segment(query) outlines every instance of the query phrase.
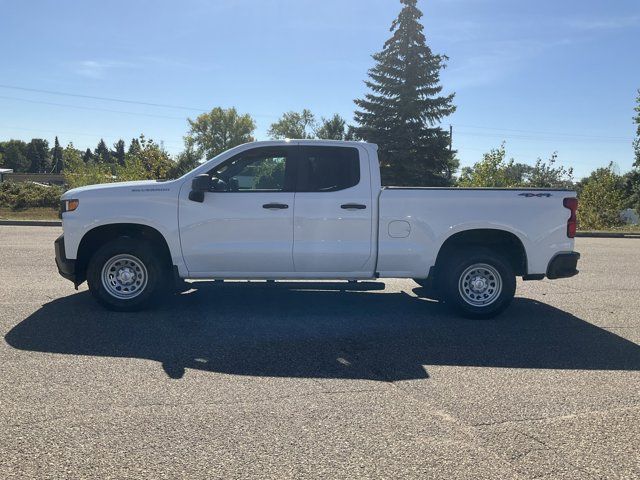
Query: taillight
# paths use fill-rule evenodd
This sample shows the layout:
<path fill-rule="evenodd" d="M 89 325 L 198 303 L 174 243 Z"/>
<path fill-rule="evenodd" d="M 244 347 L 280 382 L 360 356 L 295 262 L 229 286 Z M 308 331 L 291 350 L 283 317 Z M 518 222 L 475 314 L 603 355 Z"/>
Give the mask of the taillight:
<path fill-rule="evenodd" d="M 577 224 L 577 218 L 576 214 L 578 206 L 578 202 L 577 198 L 572 197 L 570 198 L 564 198 L 563 203 L 564 207 L 570 210 L 571 214 L 567 222 L 567 236 L 570 238 L 574 238 L 576 234 Z"/>

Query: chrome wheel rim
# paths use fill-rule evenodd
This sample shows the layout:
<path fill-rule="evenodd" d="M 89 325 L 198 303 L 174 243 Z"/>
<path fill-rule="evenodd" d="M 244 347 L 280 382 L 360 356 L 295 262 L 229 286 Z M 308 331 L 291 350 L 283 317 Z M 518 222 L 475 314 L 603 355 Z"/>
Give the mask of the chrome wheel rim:
<path fill-rule="evenodd" d="M 135 298 L 143 292 L 147 284 L 148 278 L 147 270 L 144 264 L 141 260 L 134 256 L 126 254 L 118 254 L 107 261 L 103 267 L 101 277 L 103 286 L 108 293 L 112 296 L 119 299 L 128 299 Z"/>
<path fill-rule="evenodd" d="M 502 280 L 498 271 L 490 265 L 482 263 L 478 263 L 470 266 L 464 270 L 459 279 L 459 292 L 463 300 L 468 304 L 477 307 L 482 307 L 489 306 L 497 300 L 502 291 Z"/>

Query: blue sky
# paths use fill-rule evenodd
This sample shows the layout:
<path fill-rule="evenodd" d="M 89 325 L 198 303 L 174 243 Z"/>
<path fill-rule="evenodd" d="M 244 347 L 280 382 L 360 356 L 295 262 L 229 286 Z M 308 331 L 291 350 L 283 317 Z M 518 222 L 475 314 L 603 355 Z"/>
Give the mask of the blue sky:
<path fill-rule="evenodd" d="M 72 141 L 78 148 L 94 147 L 101 136 L 109 143 L 142 134 L 162 142 L 172 154 L 181 150 L 188 117 L 215 106 L 234 106 L 257 119 L 257 139 L 267 139 L 266 129 L 284 111 L 309 108 L 319 117 L 338 113 L 351 120 L 354 107 L 352 100 L 365 92 L 363 81 L 372 63 L 371 55 L 380 49 L 400 8 L 399 0 L 291 0 L 77 1 L 28 1 L 0 0 L 0 85 L 189 107 L 193 110 L 114 102 L 0 87 L 0 139 L 58 136 L 63 144 Z M 454 126 L 454 145 L 464 166 L 480 160 L 482 153 L 506 140 L 508 153 L 518 161 L 530 163 L 557 150 L 561 164 L 574 167 L 577 178 L 613 160 L 623 172 L 631 168 L 634 127 L 631 121 L 636 90 L 640 87 L 640 1 L 540 0 L 534 2 L 507 0 L 420 0 L 426 36 L 433 50 L 451 57 L 441 79 L 446 92 L 456 92 L 457 112 L 443 122 Z"/>

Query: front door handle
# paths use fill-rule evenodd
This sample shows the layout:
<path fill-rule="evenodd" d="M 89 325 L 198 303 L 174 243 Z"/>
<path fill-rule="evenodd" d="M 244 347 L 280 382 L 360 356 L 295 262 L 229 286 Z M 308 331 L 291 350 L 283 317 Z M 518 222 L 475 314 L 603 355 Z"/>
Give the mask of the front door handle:
<path fill-rule="evenodd" d="M 341 207 L 343 209 L 366 209 L 366 205 L 362 204 L 350 203 L 346 204 L 342 204 Z"/>
<path fill-rule="evenodd" d="M 287 209 L 290 207 L 286 204 L 278 203 L 267 203 L 269 204 L 264 204 L 262 207 L 266 209 Z"/>

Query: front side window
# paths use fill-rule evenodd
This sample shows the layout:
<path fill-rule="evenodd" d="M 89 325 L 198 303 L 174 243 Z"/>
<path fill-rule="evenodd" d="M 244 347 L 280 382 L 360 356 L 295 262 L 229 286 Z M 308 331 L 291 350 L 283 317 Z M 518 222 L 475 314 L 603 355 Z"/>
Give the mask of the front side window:
<path fill-rule="evenodd" d="M 241 192 L 261 191 L 262 192 L 281 191 L 285 190 L 288 153 L 285 149 L 267 149 L 259 148 L 238 155 L 210 172 L 214 177 L 216 191 Z"/>
<path fill-rule="evenodd" d="M 298 168 L 298 191 L 307 192 L 328 192 L 346 189 L 357 185 L 360 180 L 359 154 L 357 148 L 347 147 L 330 147 L 312 146 L 301 148 L 300 164 Z"/>

